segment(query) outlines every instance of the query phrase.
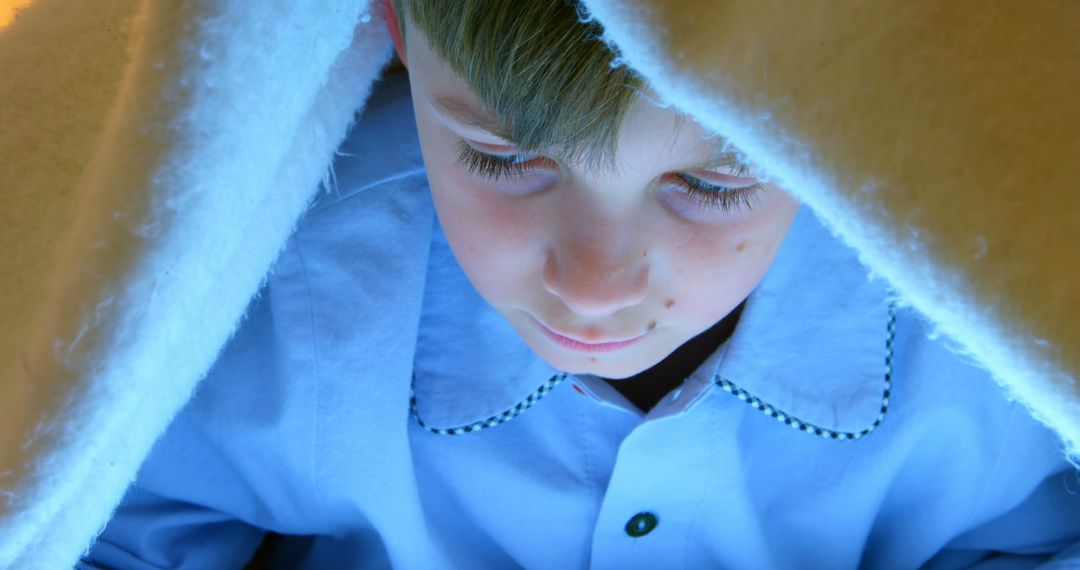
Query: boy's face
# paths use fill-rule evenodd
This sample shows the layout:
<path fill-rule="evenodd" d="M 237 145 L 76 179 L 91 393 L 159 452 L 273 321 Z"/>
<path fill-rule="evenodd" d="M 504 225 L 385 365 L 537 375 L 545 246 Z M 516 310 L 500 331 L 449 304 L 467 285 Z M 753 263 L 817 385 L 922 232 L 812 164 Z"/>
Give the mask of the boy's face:
<path fill-rule="evenodd" d="M 623 379 L 648 369 L 728 314 L 752 291 L 772 263 L 799 205 L 781 189 L 768 185 L 753 190 L 753 178 L 733 176 L 732 169 L 700 169 L 715 153 L 717 142 L 689 118 L 677 127 L 677 112 L 640 100 L 627 113 L 618 138 L 615 169 L 594 174 L 579 164 L 559 164 L 538 154 L 517 157 L 530 171 L 494 180 L 457 162 L 462 144 L 470 151 L 505 157 L 520 153 L 513 143 L 475 126 L 465 124 L 438 102 L 454 101 L 458 112 L 481 113 L 482 107 L 475 96 L 430 47 L 411 22 L 405 36 L 411 87 L 421 147 L 437 213 L 454 255 L 475 288 L 511 324 L 535 353 L 557 370 Z M 720 186 L 743 188 L 738 202 L 750 201 L 727 211 L 691 196 L 680 175 Z"/>

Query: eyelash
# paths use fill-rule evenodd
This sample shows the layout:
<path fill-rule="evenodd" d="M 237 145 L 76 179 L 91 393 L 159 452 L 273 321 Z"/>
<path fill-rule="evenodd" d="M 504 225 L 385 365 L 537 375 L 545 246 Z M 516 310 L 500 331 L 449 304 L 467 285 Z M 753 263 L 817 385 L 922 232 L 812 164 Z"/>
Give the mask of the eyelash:
<path fill-rule="evenodd" d="M 675 178 L 689 196 L 696 201 L 701 208 L 714 208 L 726 213 L 734 213 L 744 208 L 751 209 L 758 203 L 762 184 L 758 183 L 747 187 L 731 188 L 709 184 L 684 174 L 675 174 Z M 458 141 L 456 164 L 477 176 L 497 181 L 502 178 L 510 179 L 522 176 L 535 169 L 527 162 L 520 162 L 521 155 L 493 155 L 477 151 L 463 141 Z M 744 166 L 740 172 L 746 172 Z"/>
<path fill-rule="evenodd" d="M 676 177 L 689 195 L 703 208 L 709 207 L 718 209 L 726 213 L 735 213 L 744 208 L 748 210 L 753 209 L 759 202 L 762 183 L 757 183 L 746 187 L 732 188 L 707 184 L 695 178 L 677 173 Z"/>
<path fill-rule="evenodd" d="M 522 155 L 510 155 L 502 156 L 483 153 L 474 149 L 463 141 L 457 141 L 457 156 L 456 163 L 475 175 L 497 181 L 501 178 L 514 178 L 522 176 L 534 169 L 525 162 L 517 162 Z"/>

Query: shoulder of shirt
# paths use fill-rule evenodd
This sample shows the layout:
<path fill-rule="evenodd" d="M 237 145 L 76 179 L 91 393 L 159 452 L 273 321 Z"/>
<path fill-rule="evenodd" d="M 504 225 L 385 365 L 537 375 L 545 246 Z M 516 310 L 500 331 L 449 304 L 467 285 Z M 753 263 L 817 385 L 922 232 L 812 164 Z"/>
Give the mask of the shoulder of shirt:
<path fill-rule="evenodd" d="M 378 79 L 360 115 L 340 147 L 327 185 L 308 209 L 247 308 L 242 322 L 219 356 L 207 379 L 223 376 L 230 380 L 202 382 L 196 400 L 217 408 L 227 401 L 250 406 L 253 397 L 268 405 L 263 411 L 279 410 L 282 393 L 304 389 L 305 382 L 288 382 L 288 378 L 308 377 L 313 372 L 312 347 L 317 334 L 315 309 L 323 307 L 323 314 L 344 313 L 355 304 L 333 291 L 350 290 L 367 300 L 395 298 L 423 290 L 415 266 L 425 260 L 429 249 L 431 218 L 426 215 L 431 209 L 417 136 L 406 74 L 396 72 Z M 281 382 L 280 390 L 252 390 L 253 385 L 266 385 Z M 305 398 L 290 393 L 288 401 L 295 403 Z M 324 308 L 324 304 L 341 301 L 342 307 Z M 369 263 L 351 263 L 349 259 L 366 259 Z"/>
<path fill-rule="evenodd" d="M 264 470 L 283 480 L 282 485 L 308 484 L 305 472 L 320 411 L 320 385 L 355 381 L 356 371 L 371 370 L 383 375 L 412 366 L 408 344 L 395 339 L 416 337 L 433 216 L 416 130 L 407 77 L 398 73 L 378 79 L 362 112 L 341 145 L 326 184 L 299 223 L 246 310 L 243 319 L 172 428 L 158 456 L 180 448 L 211 446 L 224 458 L 250 472 Z M 362 393 L 369 402 L 351 408 L 352 419 L 381 426 L 393 409 L 384 400 L 407 404 L 408 382 Z M 388 306 L 396 307 L 392 319 L 386 316 Z"/>
<path fill-rule="evenodd" d="M 424 180 L 424 169 L 415 122 L 407 71 L 388 69 L 373 85 L 368 99 L 339 147 L 317 195 L 308 209 L 309 214 L 338 204 L 368 189 L 409 178 Z"/>

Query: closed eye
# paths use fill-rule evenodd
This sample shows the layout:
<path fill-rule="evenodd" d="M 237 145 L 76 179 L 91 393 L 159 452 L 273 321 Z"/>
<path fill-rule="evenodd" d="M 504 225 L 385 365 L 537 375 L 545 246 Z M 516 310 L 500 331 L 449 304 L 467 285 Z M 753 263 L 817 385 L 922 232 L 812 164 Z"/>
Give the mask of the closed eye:
<path fill-rule="evenodd" d="M 748 210 L 756 206 L 760 201 L 760 194 L 764 186 L 759 182 L 747 186 L 733 187 L 728 187 L 710 184 L 690 175 L 680 173 L 673 176 L 675 184 L 682 186 L 685 193 L 698 202 L 699 206 L 718 209 L 726 213 L 736 213 L 744 208 Z"/>
<path fill-rule="evenodd" d="M 478 177 L 486 178 L 496 181 L 502 178 L 513 178 L 522 176 L 541 166 L 534 161 L 549 161 L 543 157 L 521 154 L 495 155 L 478 151 L 463 141 L 458 141 L 456 163 Z"/>
<path fill-rule="evenodd" d="M 763 185 L 757 181 L 749 185 L 727 186 L 712 184 L 686 173 L 673 173 L 667 179 L 678 186 L 702 208 L 712 208 L 727 213 L 733 213 L 744 209 L 751 209 L 759 203 Z M 463 141 L 458 141 L 456 163 L 475 176 L 495 181 L 522 177 L 553 163 L 550 159 L 538 155 L 520 154 L 497 155 L 479 151 Z M 718 176 L 733 177 L 716 172 Z M 745 168 L 738 173 L 745 174 Z"/>

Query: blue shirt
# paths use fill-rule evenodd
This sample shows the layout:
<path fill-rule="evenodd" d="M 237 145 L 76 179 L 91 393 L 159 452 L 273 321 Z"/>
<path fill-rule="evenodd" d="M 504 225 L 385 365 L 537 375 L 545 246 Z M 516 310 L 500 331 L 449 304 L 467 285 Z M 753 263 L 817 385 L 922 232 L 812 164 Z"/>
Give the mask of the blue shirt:
<path fill-rule="evenodd" d="M 734 333 L 685 382 L 645 413 L 596 376 L 560 374 L 534 355 L 507 324 L 471 287 L 450 253 L 430 202 L 404 76 L 391 76 L 380 83 L 335 163 L 337 185 L 319 196 L 297 228 L 236 333 L 191 401 L 154 448 L 115 516 L 84 561 L 86 567 L 236 568 L 249 559 L 266 529 L 291 536 L 276 545 L 282 567 L 321 568 L 889 568 L 1032 567 L 1080 541 L 1080 477 L 1064 459 L 1057 438 L 1005 395 L 982 368 L 956 352 L 915 312 L 899 303 L 805 207 L 799 213 L 773 265 L 749 297 Z"/>

